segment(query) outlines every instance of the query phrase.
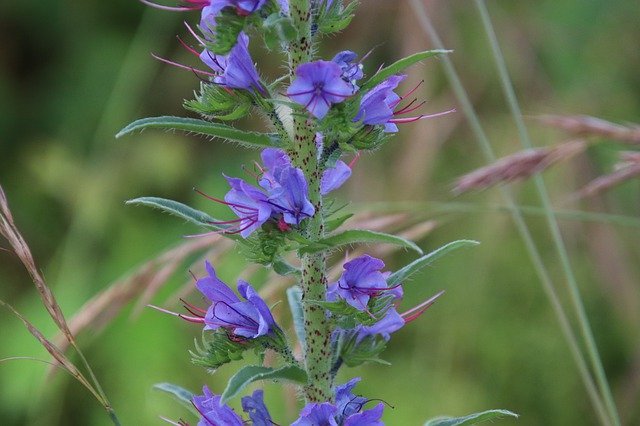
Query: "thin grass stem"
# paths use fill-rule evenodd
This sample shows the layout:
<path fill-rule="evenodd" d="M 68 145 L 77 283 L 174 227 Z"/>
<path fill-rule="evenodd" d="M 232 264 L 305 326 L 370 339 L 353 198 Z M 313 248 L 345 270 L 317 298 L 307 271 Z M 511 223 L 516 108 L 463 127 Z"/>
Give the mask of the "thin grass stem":
<path fill-rule="evenodd" d="M 591 364 L 597 382 L 611 419 L 614 425 L 621 425 L 617 409 L 606 376 L 579 290 L 576 278 L 570 262 L 569 256 L 556 219 L 552 211 L 551 203 L 545 183 L 540 175 L 534 175 L 533 180 L 545 213 L 545 217 L 565 275 L 571 301 L 575 311 Z M 521 144 L 524 148 L 529 149 L 533 148 L 508 72 L 487 8 L 483 0 L 475 0 L 476 5 L 489 41 L 505 97 L 517 128 Z"/>
<path fill-rule="evenodd" d="M 500 188 L 507 209 L 511 214 L 517 229 L 522 238 L 537 275 L 551 304 L 576 364 L 588 395 L 600 420 L 603 425 L 611 425 L 611 421 L 607 415 L 601 398 L 596 389 L 594 382 L 569 321 L 558 296 L 557 292 L 529 230 L 511 192 L 506 185 Z M 450 59 L 445 55 L 441 59 L 445 73 L 464 114 L 479 144 L 487 163 L 493 163 L 497 158 L 475 111 L 468 95 Z M 428 15 L 423 4 L 420 0 L 411 0 L 411 5 L 416 13 L 420 26 L 437 49 L 444 49 L 443 44 Z"/>

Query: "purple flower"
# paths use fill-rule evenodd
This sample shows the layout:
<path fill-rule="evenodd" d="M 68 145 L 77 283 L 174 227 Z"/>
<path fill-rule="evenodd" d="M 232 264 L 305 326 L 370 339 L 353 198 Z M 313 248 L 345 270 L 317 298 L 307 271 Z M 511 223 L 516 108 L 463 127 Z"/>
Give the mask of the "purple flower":
<path fill-rule="evenodd" d="M 335 418 L 338 409 L 333 404 L 327 403 L 308 403 L 302 410 L 299 418 L 290 426 L 339 426 Z"/>
<path fill-rule="evenodd" d="M 217 55 L 212 53 L 205 49 L 200 55 L 200 59 L 216 73 L 219 74 L 212 80 L 216 83 L 229 88 L 235 89 L 256 90 L 264 94 L 264 89 L 260 81 L 260 78 L 248 50 L 248 46 L 249 38 L 245 33 L 241 32 L 238 37 L 237 43 L 227 55 Z"/>
<path fill-rule="evenodd" d="M 315 215 L 315 209 L 308 198 L 308 186 L 303 172 L 298 168 L 293 167 L 290 159 L 282 149 L 268 148 L 263 151 L 261 155 L 265 169 L 259 184 L 268 192 L 268 201 L 275 211 L 282 214 L 284 222 L 288 224 L 297 225 L 304 219 Z"/>
<path fill-rule="evenodd" d="M 275 423 L 271 422 L 271 417 L 264 403 L 263 396 L 263 390 L 255 390 L 251 396 L 246 396 L 241 399 L 242 408 L 244 412 L 248 414 L 252 422 L 252 426 L 271 426 Z"/>
<path fill-rule="evenodd" d="M 228 221 L 232 223 L 237 223 L 238 229 L 231 232 L 240 233 L 243 238 L 247 238 L 251 233 L 257 229 L 272 216 L 273 208 L 269 202 L 267 196 L 260 190 L 241 179 L 237 178 L 226 177 L 231 189 L 225 196 L 225 202 L 234 212 L 240 218 L 236 221 Z"/>
<path fill-rule="evenodd" d="M 352 172 L 350 167 L 340 159 L 333 168 L 329 168 L 324 171 L 321 180 L 320 194 L 325 195 L 338 188 L 350 177 Z"/>
<path fill-rule="evenodd" d="M 279 328 L 265 302 L 249 284 L 242 280 L 238 280 L 238 291 L 245 300 L 241 301 L 229 287 L 217 277 L 214 269 L 210 263 L 206 261 L 205 265 L 209 276 L 197 280 L 196 287 L 212 303 L 204 316 L 205 330 L 214 330 L 220 328 L 224 328 L 234 335 L 246 338 L 255 338 L 279 332 Z"/>
<path fill-rule="evenodd" d="M 347 50 L 346 51 L 342 51 L 335 55 L 332 61 L 339 65 L 342 71 L 342 75 L 341 76 L 343 80 L 351 85 L 353 94 L 359 89 L 356 82 L 364 77 L 362 64 L 355 62 L 357 55 L 355 52 Z"/>
<path fill-rule="evenodd" d="M 337 282 L 329 286 L 327 294 L 327 300 L 334 301 L 339 297 L 358 310 L 362 311 L 367 309 L 367 305 L 371 297 L 376 296 L 383 291 L 392 290 L 392 288 L 387 287 L 386 280 L 387 273 L 379 272 L 385 266 L 382 260 L 367 255 L 363 255 L 344 264 L 344 272 Z"/>
<path fill-rule="evenodd" d="M 287 90 L 287 94 L 291 100 L 303 106 L 314 116 L 321 120 L 327 113 L 332 104 L 338 103 L 343 101 L 352 94 L 352 88 L 350 84 L 344 81 L 342 77 L 343 71 L 341 67 L 336 63 L 332 61 L 324 61 L 320 60 L 299 65 L 296 70 L 296 79 Z"/>
<path fill-rule="evenodd" d="M 262 153 L 262 157 L 265 167 L 259 180 L 261 189 L 249 184 L 242 179 L 226 177 L 232 189 L 226 194 L 224 203 L 229 206 L 240 219 L 223 222 L 217 224 L 225 224 L 236 223 L 238 228 L 227 232 L 239 233 L 245 238 L 271 218 L 281 225 L 299 225 L 301 221 L 315 214 L 315 209 L 308 198 L 308 188 L 306 180 L 301 170 L 292 166 L 290 159 L 281 149 L 267 148 Z"/>
<path fill-rule="evenodd" d="M 379 402 L 374 408 L 357 413 L 350 416 L 346 418 L 342 424 L 342 426 L 383 426 L 384 424 L 381 420 L 384 408 L 384 404 Z"/>
<path fill-rule="evenodd" d="M 398 132 L 397 126 L 391 121 L 394 115 L 394 109 L 402 99 L 394 92 L 398 85 L 407 76 L 403 75 L 393 75 L 377 85 L 362 97 L 360 108 L 353 121 L 361 121 L 367 125 L 385 125 L 385 132 Z"/>
<path fill-rule="evenodd" d="M 326 403 L 311 403 L 306 405 L 301 412 L 297 421 L 291 426 L 335 426 L 339 425 L 346 426 L 381 426 L 384 424 L 380 421 L 383 411 L 384 405 L 381 403 L 372 409 L 362 411 L 363 406 L 367 403 L 366 398 L 355 395 L 351 392 L 353 388 L 360 380 L 360 378 L 355 378 L 344 384 L 336 387 L 335 391 L 336 397 L 336 404 Z"/>
<path fill-rule="evenodd" d="M 315 214 L 315 209 L 308 198 L 308 188 L 306 180 L 302 170 L 292 167 L 286 167 L 281 172 L 278 181 L 269 190 L 270 195 L 268 200 L 275 210 L 281 212 L 285 223 L 290 224 L 297 225 L 304 219 L 311 217 Z"/>
<path fill-rule="evenodd" d="M 243 420 L 235 411 L 225 404 L 223 405 L 220 404 L 221 396 L 213 394 L 206 385 L 203 388 L 203 395 L 198 395 L 193 397 L 192 401 L 196 409 L 200 414 L 201 418 L 196 426 L 216 426 L 220 425 L 231 426 L 243 426 Z"/>
<path fill-rule="evenodd" d="M 367 402 L 366 398 L 359 396 L 357 396 L 352 393 L 352 389 L 361 381 L 361 378 L 356 377 L 342 385 L 337 386 L 335 392 L 335 398 L 338 411 L 342 417 L 347 417 L 360 411 L 363 405 Z"/>
<path fill-rule="evenodd" d="M 356 338 L 356 344 L 369 336 L 381 335 L 386 342 L 390 339 L 390 334 L 400 329 L 405 325 L 405 321 L 401 315 L 397 313 L 396 309 L 392 306 L 387 310 L 382 318 L 374 324 L 370 326 L 366 326 L 361 324 L 355 328 Z"/>

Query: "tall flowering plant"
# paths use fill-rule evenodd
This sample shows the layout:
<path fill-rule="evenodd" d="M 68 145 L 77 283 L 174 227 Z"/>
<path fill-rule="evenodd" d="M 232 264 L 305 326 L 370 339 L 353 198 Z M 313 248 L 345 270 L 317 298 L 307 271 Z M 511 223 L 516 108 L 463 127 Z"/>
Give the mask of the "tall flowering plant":
<path fill-rule="evenodd" d="M 402 308 L 403 285 L 410 276 L 453 249 L 477 243 L 466 240 L 456 241 L 426 255 L 412 242 L 397 236 L 361 229 L 341 230 L 348 217 L 332 207 L 331 194 L 350 178 L 352 165 L 343 160 L 380 147 L 398 131 L 398 125 L 453 112 L 420 113 L 423 104 L 412 98 L 413 89 L 403 89 L 404 70 L 415 63 L 447 53 L 441 50 L 416 53 L 385 67 L 366 66 L 358 53 L 346 50 L 324 59 L 316 56 L 318 43 L 326 36 L 347 28 L 354 14 L 358 1 L 320 0 L 186 0 L 176 7 L 142 1 L 154 7 L 174 11 L 200 11 L 200 20 L 187 27 L 193 43 L 182 43 L 199 60 L 199 67 L 161 60 L 197 73 L 203 79 L 195 99 L 185 103 L 186 108 L 198 114 L 201 118 L 158 117 L 141 119 L 124 128 L 118 136 L 147 128 L 178 129 L 227 140 L 260 150 L 260 162 L 253 180 L 224 176 L 230 188 L 225 195 L 203 195 L 230 208 L 230 219 L 220 220 L 173 200 L 145 197 L 130 201 L 168 211 L 230 238 L 245 249 L 247 260 L 294 277 L 297 283 L 286 291 L 296 331 L 291 337 L 277 323 L 269 307 L 251 284 L 239 279 L 236 291 L 218 278 L 214 265 L 206 262 L 206 276 L 196 278 L 195 286 L 207 301 L 207 306 L 186 305 L 182 313 L 156 308 L 203 327 L 203 343 L 192 351 L 193 361 L 212 371 L 223 365 L 241 360 L 245 351 L 253 350 L 262 356 L 269 350 L 279 356 L 274 366 L 247 365 L 239 369 L 223 391 L 205 387 L 196 395 L 175 385 L 163 385 L 194 408 L 198 425 L 282 424 L 271 417 L 260 389 L 241 398 L 242 416 L 226 404 L 251 383 L 269 381 L 285 382 L 298 386 L 302 409 L 293 425 L 381 425 L 385 404 L 373 396 L 365 397 L 354 390 L 360 378 L 337 384 L 336 375 L 340 369 L 378 360 L 392 334 L 420 316 L 443 292 L 410 309 Z M 415 250 L 420 257 L 397 271 L 387 271 L 382 260 L 365 254 L 345 261 L 340 278 L 330 283 L 326 266 L 328 253 L 356 243 L 391 243 Z M 248 50 L 250 43 L 285 52 L 289 72 L 271 82 L 262 77 Z M 258 111 L 271 132 L 249 132 L 226 123 Z M 492 410 L 461 418 L 432 419 L 431 425 L 472 423 L 512 413 L 502 410 Z M 167 422 L 185 426 L 185 420 Z"/>

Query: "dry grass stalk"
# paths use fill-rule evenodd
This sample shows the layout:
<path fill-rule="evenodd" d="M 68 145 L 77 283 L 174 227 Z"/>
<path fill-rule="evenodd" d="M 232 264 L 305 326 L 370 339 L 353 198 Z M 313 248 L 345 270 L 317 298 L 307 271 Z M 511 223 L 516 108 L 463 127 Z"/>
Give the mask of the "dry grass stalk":
<path fill-rule="evenodd" d="M 575 199 L 581 198 L 590 197 L 608 190 L 615 186 L 632 179 L 640 176 L 640 153 L 636 152 L 624 152 L 620 154 L 620 160 L 614 167 L 615 171 L 609 174 L 594 179 L 577 192 L 574 196 Z"/>
<path fill-rule="evenodd" d="M 457 179 L 453 191 L 457 195 L 472 190 L 483 190 L 500 183 L 526 179 L 545 170 L 556 163 L 567 160 L 584 151 L 588 145 L 582 140 L 574 140 L 552 147 L 526 150 L 501 158 L 494 163 L 476 170 Z"/>
<path fill-rule="evenodd" d="M 626 126 L 610 122 L 599 118 L 583 115 L 570 116 L 556 115 L 545 115 L 536 117 L 543 123 L 549 126 L 559 128 L 577 136 L 596 136 L 618 140 L 624 142 L 635 144 L 640 143 L 640 125 L 632 124 Z"/>
<path fill-rule="evenodd" d="M 67 324 L 61 309 L 54 296 L 38 269 L 28 246 L 15 224 L 10 210 L 6 196 L 0 185 L 0 233 L 7 239 L 14 251 L 25 267 L 37 289 L 43 303 L 47 311 L 55 323 L 66 338 L 68 342 L 75 345 L 75 340 Z"/>
<path fill-rule="evenodd" d="M 105 326 L 120 313 L 125 306 L 142 294 L 144 300 L 150 300 L 172 275 L 168 273 L 168 266 L 178 265 L 187 257 L 194 253 L 207 249 L 213 244 L 217 244 L 222 237 L 218 233 L 191 240 L 169 249 L 155 258 L 151 259 L 135 269 L 133 273 L 114 283 L 109 284 L 105 290 L 86 302 L 70 320 L 70 328 L 75 335 L 89 328 L 99 330 Z M 59 337 L 56 341 L 63 347 Z M 150 287 L 152 291 L 147 292 Z"/>

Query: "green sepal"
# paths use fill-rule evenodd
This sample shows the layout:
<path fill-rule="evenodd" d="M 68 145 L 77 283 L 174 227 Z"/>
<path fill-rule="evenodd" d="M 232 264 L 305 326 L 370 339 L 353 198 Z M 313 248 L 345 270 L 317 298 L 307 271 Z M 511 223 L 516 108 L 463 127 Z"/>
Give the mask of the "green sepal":
<path fill-rule="evenodd" d="M 394 235 L 368 230 L 347 230 L 323 239 L 311 243 L 298 249 L 303 254 L 314 253 L 335 249 L 342 246 L 355 244 L 370 243 L 382 243 L 393 244 L 409 248 L 421 254 L 424 253 L 416 244 L 409 240 Z"/>
<path fill-rule="evenodd" d="M 281 266 L 282 260 L 281 254 L 287 249 L 286 238 L 286 234 L 277 229 L 276 225 L 268 221 L 260 228 L 255 231 L 247 238 L 243 240 L 244 244 L 241 250 L 242 254 L 250 261 L 256 263 L 267 266 L 277 263 Z"/>
<path fill-rule="evenodd" d="M 217 119 L 227 121 L 236 120 L 248 115 L 253 104 L 253 96 L 248 92 L 241 90 L 231 90 L 220 85 L 216 84 L 211 84 L 202 82 L 200 86 L 200 92 L 195 94 L 195 99 L 185 101 L 184 104 L 185 109 L 193 111 L 199 114 L 208 120 Z"/>
<path fill-rule="evenodd" d="M 247 21 L 246 17 L 238 15 L 234 7 L 224 7 L 215 18 L 216 26 L 208 27 L 199 26 L 200 30 L 207 35 L 211 42 L 206 43 L 206 49 L 215 54 L 222 55 L 227 55 L 237 42 L 238 36 L 245 27 Z"/>
<path fill-rule="evenodd" d="M 363 84 L 361 86 L 360 93 L 365 94 L 375 86 L 395 74 L 399 73 L 406 68 L 419 62 L 429 58 L 438 56 L 452 52 L 449 50 L 431 50 L 416 53 L 401 59 L 390 65 L 380 70 Z"/>
<path fill-rule="evenodd" d="M 289 276 L 291 275 L 296 276 L 300 276 L 301 272 L 299 268 L 297 268 L 280 258 L 278 258 L 273 260 L 271 264 L 273 271 L 280 275 L 285 276 Z"/>
<path fill-rule="evenodd" d="M 185 407 L 192 413 L 198 416 L 200 415 L 193 405 L 192 401 L 194 394 L 188 390 L 174 384 L 164 382 L 166 383 L 159 383 L 154 385 L 152 388 L 166 393 L 171 396 L 178 402 Z"/>
<path fill-rule="evenodd" d="M 118 132 L 115 138 L 119 138 L 132 132 L 149 128 L 156 128 L 172 130 L 177 130 L 220 138 L 228 141 L 237 143 L 244 147 L 262 149 L 266 147 L 278 146 L 279 138 L 277 135 L 241 130 L 224 124 L 211 122 L 199 119 L 188 118 L 169 116 L 162 116 L 160 117 L 152 117 L 140 119 L 131 123 Z"/>
<path fill-rule="evenodd" d="M 222 394 L 220 404 L 224 404 L 237 395 L 248 385 L 256 381 L 263 380 L 284 381 L 303 385 L 307 383 L 307 377 L 306 373 L 303 369 L 296 365 L 289 364 L 279 368 L 275 368 L 260 366 L 246 366 L 239 370 L 229 381 L 226 388 Z"/>
<path fill-rule="evenodd" d="M 295 332 L 302 349 L 305 350 L 306 345 L 306 341 L 304 323 L 304 315 L 302 305 L 302 289 L 298 286 L 289 287 L 286 292 L 289 305 L 292 316 Z"/>
<path fill-rule="evenodd" d="M 338 348 L 338 358 L 346 365 L 350 367 L 356 367 L 364 363 L 371 362 L 386 365 L 390 365 L 390 363 L 379 358 L 379 355 L 385 350 L 387 342 L 381 336 L 368 336 L 356 343 L 356 333 L 346 331 L 340 334 Z"/>
<path fill-rule="evenodd" d="M 273 50 L 279 49 L 282 44 L 285 44 L 297 38 L 298 34 L 296 29 L 293 25 L 290 18 L 282 16 L 278 13 L 273 13 L 266 18 L 262 23 L 264 42 L 268 49 Z"/>
<path fill-rule="evenodd" d="M 319 11 L 316 18 L 317 28 L 318 33 L 330 34 L 342 31 L 350 24 L 359 1 L 351 1 L 344 7 L 342 1 L 334 1 L 329 8 L 326 7 L 326 0 L 324 0 L 317 6 Z"/>
<path fill-rule="evenodd" d="M 447 244 L 431 252 L 416 260 L 390 275 L 387 279 L 387 283 L 390 287 L 401 283 L 407 280 L 412 275 L 418 272 L 431 264 L 436 260 L 456 249 L 464 247 L 474 246 L 479 244 L 479 241 L 469 240 L 458 240 Z"/>
<path fill-rule="evenodd" d="M 376 297 L 371 297 L 367 306 L 367 311 L 360 310 L 347 303 L 344 299 L 340 298 L 336 301 L 332 302 L 324 301 L 309 301 L 309 303 L 313 303 L 318 305 L 331 312 L 334 323 L 339 327 L 346 330 L 354 328 L 359 325 L 371 326 L 383 318 L 389 308 L 390 308 L 395 297 L 391 296 L 380 295 Z"/>
<path fill-rule="evenodd" d="M 510 411 L 501 409 L 496 409 L 472 414 L 467 416 L 454 418 L 452 417 L 441 417 L 429 420 L 423 426 L 465 426 L 477 424 L 489 420 L 496 420 L 505 417 L 511 417 L 518 418 L 518 415 Z"/>
<path fill-rule="evenodd" d="M 253 339 L 231 340 L 225 331 L 219 329 L 209 333 L 210 332 L 203 333 L 202 343 L 195 342 L 195 351 L 190 351 L 192 358 L 192 362 L 197 365 L 203 366 L 211 370 L 215 370 L 221 366 L 230 362 L 242 359 L 245 351 L 255 348 L 260 346 L 259 338 Z"/>

